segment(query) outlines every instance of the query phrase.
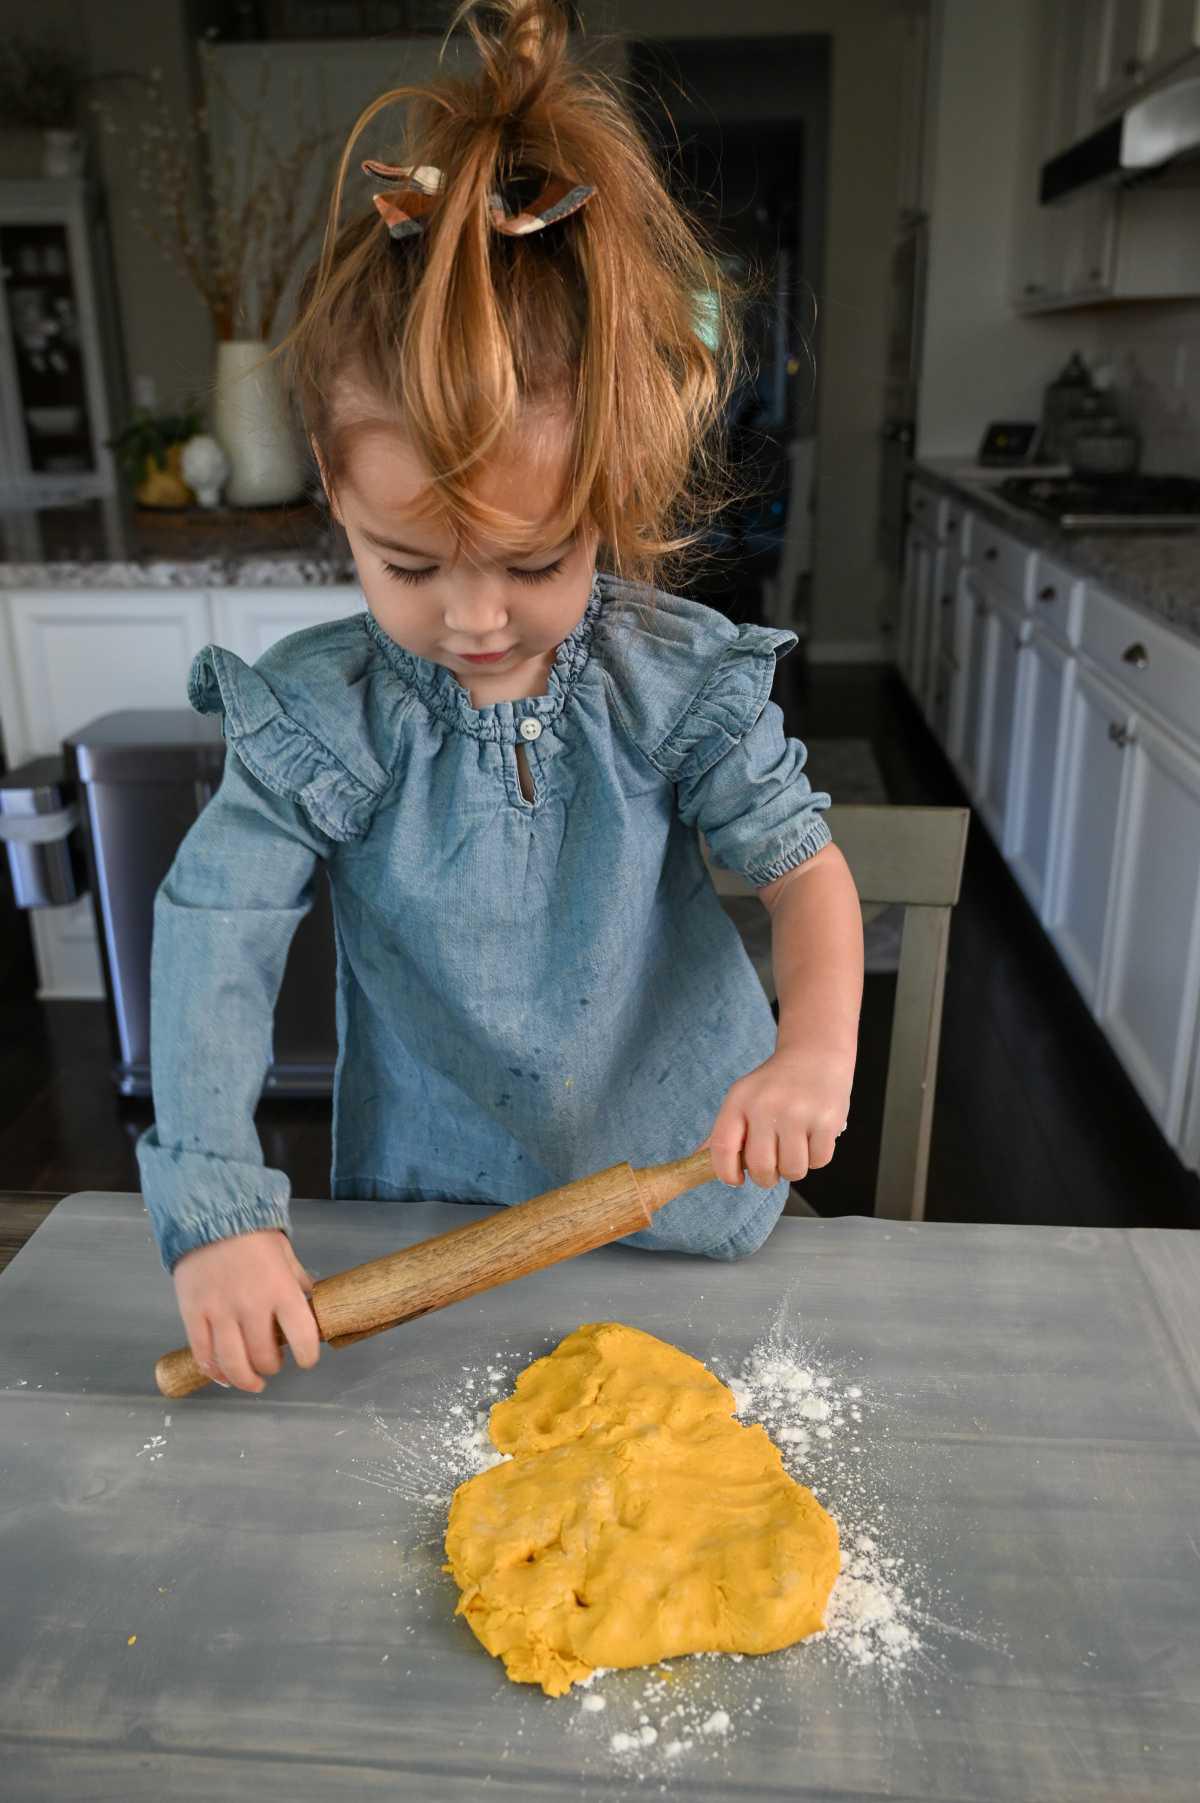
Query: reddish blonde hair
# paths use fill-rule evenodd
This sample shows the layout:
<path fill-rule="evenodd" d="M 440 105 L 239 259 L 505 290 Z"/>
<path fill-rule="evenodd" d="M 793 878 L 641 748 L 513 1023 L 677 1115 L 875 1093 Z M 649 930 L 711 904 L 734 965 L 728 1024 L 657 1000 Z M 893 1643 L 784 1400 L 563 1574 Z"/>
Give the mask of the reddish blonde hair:
<path fill-rule="evenodd" d="M 297 321 L 279 347 L 303 423 L 335 493 L 357 433 L 386 424 L 402 430 L 432 475 L 428 500 L 460 538 L 490 534 L 518 546 L 533 535 L 478 500 L 473 487 L 489 455 L 502 449 L 528 409 L 560 406 L 569 422 L 568 476 L 545 542 L 559 542 L 584 521 L 598 532 L 608 567 L 636 581 L 661 582 L 729 492 L 718 428 L 739 353 L 739 297 L 695 225 L 670 197 L 632 115 L 612 84 L 569 61 L 565 14 L 550 0 L 501 0 L 486 7 L 490 29 L 481 26 L 479 0 L 466 0 L 450 28 L 465 23 L 483 63 L 476 79 L 449 78 L 383 92 L 359 115 L 340 157 L 321 254 L 304 279 Z M 441 199 L 423 234 L 394 242 L 372 204 L 338 226 L 345 179 L 363 129 L 397 101 L 410 103 L 400 164 L 433 164 L 445 173 Z M 533 235 L 512 238 L 489 225 L 487 195 L 544 174 L 562 175 L 597 190 L 583 210 Z M 699 307 L 721 310 L 721 350 L 715 353 L 698 333 Z"/>

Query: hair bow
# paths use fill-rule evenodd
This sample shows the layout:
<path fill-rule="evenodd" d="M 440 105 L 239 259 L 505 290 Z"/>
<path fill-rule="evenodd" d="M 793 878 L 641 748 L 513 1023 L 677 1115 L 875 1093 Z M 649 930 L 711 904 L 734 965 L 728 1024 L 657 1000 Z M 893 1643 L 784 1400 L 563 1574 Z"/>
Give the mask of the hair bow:
<path fill-rule="evenodd" d="M 444 186 L 443 172 L 434 166 L 392 166 L 369 158 L 361 163 L 362 173 L 381 177 L 396 184 L 371 196 L 393 239 L 402 239 L 422 232 Z M 595 193 L 595 188 L 550 175 L 533 201 L 512 212 L 507 211 L 502 196 L 495 191 L 487 196 L 492 227 L 505 235 L 520 236 L 539 231 L 579 210 Z"/>

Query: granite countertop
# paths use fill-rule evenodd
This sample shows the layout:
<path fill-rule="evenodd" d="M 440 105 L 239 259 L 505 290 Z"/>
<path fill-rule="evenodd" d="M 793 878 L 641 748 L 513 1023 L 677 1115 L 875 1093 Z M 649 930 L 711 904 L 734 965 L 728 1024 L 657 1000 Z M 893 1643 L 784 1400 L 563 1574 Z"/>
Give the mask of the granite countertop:
<path fill-rule="evenodd" d="M 288 587 L 358 583 L 345 534 L 311 501 L 271 508 L 159 510 L 137 508 L 121 495 L 50 506 L 0 505 L 0 588 L 111 589 L 149 588 Z"/>
<path fill-rule="evenodd" d="M 938 460 L 916 460 L 912 472 L 933 487 L 967 501 L 973 509 L 1033 548 L 1043 550 L 1070 570 L 1191 639 L 1200 642 L 1200 532 L 1066 532 L 1049 521 L 1010 504 L 997 494 L 994 483 Z"/>

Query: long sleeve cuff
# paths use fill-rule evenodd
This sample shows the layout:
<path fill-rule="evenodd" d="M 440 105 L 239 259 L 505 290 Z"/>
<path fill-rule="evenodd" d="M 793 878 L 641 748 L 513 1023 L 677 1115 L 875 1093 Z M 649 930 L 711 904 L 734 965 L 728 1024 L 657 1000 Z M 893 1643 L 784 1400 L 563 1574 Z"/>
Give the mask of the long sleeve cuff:
<path fill-rule="evenodd" d="M 241 1234 L 277 1228 L 290 1235 L 290 1183 L 284 1172 L 264 1166 L 161 1145 L 153 1125 L 138 1139 L 137 1154 L 144 1198 L 164 1268 L 170 1274 L 183 1255 L 201 1246 Z"/>

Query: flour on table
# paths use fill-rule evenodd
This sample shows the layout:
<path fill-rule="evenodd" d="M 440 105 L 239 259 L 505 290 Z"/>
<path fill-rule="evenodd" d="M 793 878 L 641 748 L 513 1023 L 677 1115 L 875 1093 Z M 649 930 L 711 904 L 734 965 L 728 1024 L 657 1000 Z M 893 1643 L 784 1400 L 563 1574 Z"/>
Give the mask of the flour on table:
<path fill-rule="evenodd" d="M 739 1420 L 762 1423 L 778 1447 L 790 1474 L 811 1489 L 839 1523 L 843 1565 L 826 1609 L 826 1632 L 765 1659 L 714 1654 L 672 1659 L 649 1669 L 597 1672 L 554 1704 L 590 1766 L 614 1768 L 636 1783 L 682 1795 L 690 1771 L 734 1769 L 765 1710 L 763 1668 L 783 1668 L 793 1679 L 798 1702 L 807 1695 L 815 1662 L 835 1668 L 839 1683 L 900 1690 L 920 1680 L 943 1632 L 962 1632 L 930 1613 L 938 1586 L 907 1544 L 905 1521 L 898 1516 L 877 1456 L 900 1425 L 894 1402 L 857 1372 L 841 1372 L 825 1352 L 778 1328 L 764 1337 L 734 1366 L 714 1355 L 709 1366 L 733 1392 Z M 440 1563 L 448 1503 L 458 1483 L 502 1459 L 487 1437 L 490 1408 L 537 1352 L 526 1339 L 517 1354 L 499 1354 L 446 1375 L 418 1419 L 363 1411 L 381 1446 L 377 1457 L 355 1460 L 348 1475 L 402 1499 L 411 1539 Z M 524 1719 L 521 1699 L 514 1700 L 514 1735 Z M 448 1579 L 444 1610 L 449 1621 L 455 1599 Z M 954 1603 L 940 1600 L 942 1612 L 954 1614 Z"/>

